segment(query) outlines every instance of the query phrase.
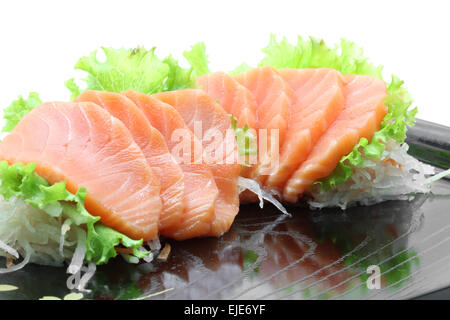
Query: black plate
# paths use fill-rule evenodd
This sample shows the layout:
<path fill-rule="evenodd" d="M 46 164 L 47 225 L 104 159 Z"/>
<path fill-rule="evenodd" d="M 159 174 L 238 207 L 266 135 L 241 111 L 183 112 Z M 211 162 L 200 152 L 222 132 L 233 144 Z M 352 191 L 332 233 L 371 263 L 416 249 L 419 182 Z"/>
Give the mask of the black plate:
<path fill-rule="evenodd" d="M 419 195 L 412 201 L 391 201 L 368 207 L 357 207 L 342 211 L 335 209 L 311 211 L 304 207 L 290 207 L 293 218 L 282 216 L 268 204 L 263 211 L 256 206 L 242 206 L 241 211 L 231 230 L 219 239 L 196 239 L 182 242 L 170 241 L 172 251 L 167 262 L 155 261 L 149 264 L 130 265 L 117 258 L 105 266 L 99 267 L 95 276 L 88 286 L 91 291 L 85 298 L 104 299 L 130 299 L 151 295 L 150 299 L 372 299 L 393 299 L 416 298 L 428 293 L 450 286 L 450 181 L 443 179 L 433 185 L 432 195 Z M 48 295 L 62 297 L 68 293 L 65 269 L 30 265 L 22 270 L 9 275 L 0 275 L 0 283 L 18 286 L 18 290 L 0 293 L 0 299 L 35 299 Z M 412 155 L 439 168 L 450 168 L 450 128 L 418 120 L 417 126 L 408 131 L 408 141 Z M 381 289 L 369 289 L 367 285 L 369 266 L 378 266 L 381 273 Z"/>

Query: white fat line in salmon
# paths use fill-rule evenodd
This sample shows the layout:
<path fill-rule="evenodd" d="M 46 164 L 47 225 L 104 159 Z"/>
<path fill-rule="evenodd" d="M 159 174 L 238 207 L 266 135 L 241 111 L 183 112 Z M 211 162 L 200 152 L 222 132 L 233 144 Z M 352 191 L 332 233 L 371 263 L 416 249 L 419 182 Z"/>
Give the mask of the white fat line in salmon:
<path fill-rule="evenodd" d="M 280 148 L 279 129 L 259 129 L 257 134 L 255 129 L 249 129 L 254 136 L 258 136 L 258 141 L 246 141 L 244 136 L 240 136 L 236 137 L 233 129 L 227 129 L 223 135 L 223 130 L 215 128 L 211 128 L 203 132 L 201 121 L 194 121 L 194 137 L 193 141 L 190 129 L 184 128 L 180 128 L 173 131 L 170 138 L 173 145 L 170 151 L 172 155 L 178 163 L 191 164 L 199 164 L 203 163 L 209 165 L 238 164 L 250 166 L 258 164 L 261 165 L 260 172 L 264 174 L 269 174 L 273 169 L 278 167 L 279 161 L 279 150 Z M 237 146 L 245 146 L 250 150 L 257 150 L 256 152 L 247 154 L 242 154 L 235 152 Z"/>

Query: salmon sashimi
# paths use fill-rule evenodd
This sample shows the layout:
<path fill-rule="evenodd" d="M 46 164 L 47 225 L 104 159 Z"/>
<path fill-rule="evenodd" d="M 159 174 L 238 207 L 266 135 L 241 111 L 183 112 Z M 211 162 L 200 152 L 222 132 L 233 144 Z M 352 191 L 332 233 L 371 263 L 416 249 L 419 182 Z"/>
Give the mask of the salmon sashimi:
<path fill-rule="evenodd" d="M 354 146 L 364 137 L 370 141 L 373 135 L 379 128 L 381 123 L 387 112 L 387 107 L 383 104 L 383 100 L 387 93 L 385 82 L 374 77 L 355 75 L 345 75 L 346 84 L 344 90 L 345 106 L 335 121 L 324 135 L 320 138 L 308 157 L 294 173 L 287 182 L 283 192 L 283 196 L 284 200 L 294 203 L 298 201 L 299 196 L 308 189 L 314 182 L 331 174 L 338 164 L 341 158 L 351 152 Z"/>
<path fill-rule="evenodd" d="M 184 173 L 185 191 L 185 208 L 184 213 L 179 225 L 173 228 L 161 231 L 162 235 L 179 240 L 181 240 L 209 235 L 211 230 L 211 225 L 215 218 L 214 210 L 219 191 L 216 185 L 213 175 L 207 165 L 195 158 L 195 152 L 188 152 L 180 157 L 178 153 L 178 149 L 180 145 L 179 138 L 185 138 L 181 141 L 187 141 L 187 147 L 191 150 L 199 150 L 202 154 L 202 145 L 187 126 L 178 111 L 171 106 L 151 96 L 133 91 L 127 91 L 122 93 L 136 104 L 143 112 L 153 127 L 159 130 L 165 139 L 169 149 Z"/>
<path fill-rule="evenodd" d="M 132 135 L 135 141 L 142 151 L 150 167 L 160 182 L 161 188 L 162 211 L 159 222 L 159 230 L 161 231 L 179 224 L 182 215 L 184 211 L 184 174 L 180 167 L 172 156 L 162 135 L 158 130 L 152 127 L 144 114 L 131 100 L 120 94 L 101 91 L 86 90 L 74 101 L 79 102 L 92 102 L 104 108 L 113 116 L 118 119 L 125 125 Z"/>
<path fill-rule="evenodd" d="M 171 105 L 177 110 L 184 120 L 187 125 L 202 142 L 203 150 L 203 161 L 207 163 L 213 174 L 219 193 L 215 208 L 215 218 L 209 235 L 214 236 L 220 236 L 230 228 L 233 221 L 239 210 L 238 179 L 240 170 L 238 150 L 231 123 L 230 117 L 220 105 L 212 98 L 203 91 L 195 89 L 187 89 L 175 91 L 158 93 L 153 95 L 156 98 Z"/>
<path fill-rule="evenodd" d="M 345 83 L 342 75 L 334 69 L 322 68 L 316 69 L 284 69 L 278 70 L 280 74 L 293 90 L 295 94 L 295 101 L 292 105 L 285 141 L 280 151 L 279 165 L 273 169 L 270 175 L 266 181 L 266 186 L 280 192 L 291 175 L 301 164 L 307 157 L 319 139 L 326 131 L 335 120 L 344 106 L 344 97 L 343 88 Z"/>
<path fill-rule="evenodd" d="M 243 129 L 246 125 L 255 138 L 257 137 L 256 128 L 256 103 L 252 94 L 247 88 L 243 86 L 232 77 L 224 72 L 214 72 L 209 74 L 203 75 L 196 78 L 196 83 L 210 96 L 214 99 L 230 114 L 236 117 L 238 127 Z M 240 155 L 242 164 L 240 175 L 244 177 L 249 177 L 251 171 L 252 165 L 257 163 L 256 155 Z"/>
<path fill-rule="evenodd" d="M 102 223 L 134 239 L 152 240 L 158 237 L 158 222 L 162 206 L 160 195 L 160 183 L 148 164 L 144 155 L 123 123 L 102 108 L 93 103 L 76 103 L 53 102 L 42 104 L 29 112 L 0 144 L 0 158 L 11 163 L 36 163 L 36 173 L 52 184 L 61 181 L 66 181 L 66 189 L 75 194 L 80 187 L 86 187 L 88 191 L 85 201 L 85 208 L 93 215 L 101 217 Z"/>
<path fill-rule="evenodd" d="M 251 92 L 255 99 L 256 103 L 256 115 L 258 131 L 258 147 L 259 151 L 258 158 L 258 164 L 255 168 L 251 177 L 262 183 L 270 172 L 277 164 L 279 150 L 283 144 L 290 114 L 291 103 L 295 96 L 292 90 L 289 86 L 273 67 L 266 66 L 264 67 L 256 68 L 235 76 L 234 78 Z"/>
<path fill-rule="evenodd" d="M 251 128 L 256 129 L 256 103 L 252 94 L 247 88 L 243 86 L 232 77 L 224 72 L 214 72 L 209 74 L 203 75 L 196 78 L 196 82 L 208 95 L 217 100 L 220 105 L 224 108 L 226 112 L 235 116 L 237 120 L 237 125 L 241 128 L 247 125 Z"/>

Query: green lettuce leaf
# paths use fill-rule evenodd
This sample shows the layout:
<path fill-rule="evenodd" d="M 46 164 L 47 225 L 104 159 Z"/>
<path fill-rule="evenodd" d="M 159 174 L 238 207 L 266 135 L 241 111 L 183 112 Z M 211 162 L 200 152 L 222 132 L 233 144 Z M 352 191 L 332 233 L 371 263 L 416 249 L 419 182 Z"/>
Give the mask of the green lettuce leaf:
<path fill-rule="evenodd" d="M 70 98 L 72 101 L 76 99 L 81 93 L 81 91 L 79 87 L 75 82 L 75 80 L 76 79 L 72 78 L 66 81 L 65 82 L 65 87 L 69 89 L 71 93 L 71 97 Z"/>
<path fill-rule="evenodd" d="M 90 227 L 91 229 L 88 234 L 86 258 L 88 261 L 92 261 L 98 264 L 103 264 L 108 262 L 110 258 L 117 256 L 117 253 L 115 247 L 121 244 L 125 247 L 131 249 L 134 256 L 140 259 L 148 256 L 151 252 L 138 250 L 143 245 L 143 240 L 134 240 L 115 230 L 100 223 L 97 223 Z M 90 232 L 91 236 L 88 236 Z"/>
<path fill-rule="evenodd" d="M 190 64 L 190 68 L 184 68 L 179 65 L 178 61 L 174 59 L 171 55 L 165 58 L 163 61 L 169 67 L 169 71 L 163 91 L 170 91 L 189 88 L 196 88 L 195 78 L 198 76 L 209 72 L 208 61 L 206 53 L 206 49 L 204 43 L 199 43 L 191 47 L 191 50 L 183 52 L 184 56 Z"/>
<path fill-rule="evenodd" d="M 345 74 L 351 74 L 370 75 L 381 79 L 382 66 L 376 66 L 370 63 L 367 58 L 363 56 L 363 50 L 352 42 L 341 38 L 340 43 L 333 48 L 328 47 L 323 40 L 312 37 L 304 40 L 300 35 L 297 40 L 297 44 L 293 45 L 285 38 L 278 42 L 273 34 L 270 39 L 269 45 L 262 50 L 266 56 L 260 61 L 259 66 L 271 65 L 275 68 L 319 68 L 324 67 L 333 68 Z"/>
<path fill-rule="evenodd" d="M 195 88 L 195 78 L 193 74 L 193 68 L 188 69 L 182 68 L 179 64 L 177 60 L 175 60 L 171 55 L 167 57 L 162 61 L 169 67 L 169 71 L 168 76 L 165 83 L 163 91 L 170 91 L 183 89 L 190 88 Z"/>
<path fill-rule="evenodd" d="M 195 77 L 205 73 L 209 73 L 208 61 L 206 51 L 205 44 L 201 42 L 191 47 L 189 51 L 184 52 L 184 56 L 190 65 L 190 68 L 183 68 L 179 64 L 171 55 L 161 60 L 155 53 L 155 48 L 147 50 L 142 47 L 129 50 L 121 48 L 117 49 L 101 47 L 106 57 L 106 61 L 99 61 L 97 58 L 97 51 L 92 52 L 91 55 L 80 58 L 74 68 L 87 72 L 87 78 L 84 79 L 86 87 L 82 89 L 78 86 L 73 78 L 66 81 L 65 84 L 71 93 L 71 100 L 75 99 L 83 90 L 96 90 L 114 92 L 121 92 L 127 90 L 133 90 L 147 94 L 152 94 L 157 92 L 189 88 L 195 88 Z"/>
<path fill-rule="evenodd" d="M 20 95 L 17 100 L 13 101 L 8 107 L 4 109 L 4 119 L 7 121 L 2 129 L 2 132 L 10 132 L 17 124 L 22 118 L 26 114 L 30 111 L 35 107 L 43 103 L 42 102 L 39 97 L 38 93 L 34 92 L 29 93 L 27 100 Z"/>
<path fill-rule="evenodd" d="M 328 47 L 323 40 L 314 38 L 304 39 L 298 36 L 297 43 L 293 45 L 285 38 L 279 41 L 272 35 L 268 46 L 263 49 L 265 56 L 258 66 L 270 65 L 276 68 L 313 68 L 326 67 L 333 68 L 344 74 L 350 74 L 369 75 L 382 79 L 382 66 L 376 66 L 368 61 L 364 55 L 363 50 L 352 42 L 343 39 L 333 48 Z M 410 109 L 412 100 L 408 92 L 403 86 L 403 81 L 393 75 L 391 81 L 388 85 L 388 91 L 384 103 L 388 108 L 388 112 L 381 125 L 370 141 L 363 137 L 350 153 L 342 158 L 333 173 L 315 183 L 321 185 L 322 191 L 327 191 L 348 180 L 353 174 L 353 168 L 364 167 L 364 157 L 373 158 L 380 158 L 385 148 L 384 142 L 393 139 L 400 144 L 404 142 L 408 126 L 413 126 L 417 108 Z"/>
<path fill-rule="evenodd" d="M 85 89 L 115 92 L 120 92 L 131 89 L 148 94 L 163 91 L 164 83 L 169 71 L 169 67 L 158 58 L 155 53 L 155 48 L 147 50 L 142 47 L 130 50 L 126 49 L 116 49 L 101 47 L 106 57 L 105 62 L 97 60 L 97 51 L 92 52 L 90 55 L 80 58 L 74 68 L 88 72 L 87 79 L 84 79 L 87 85 Z M 66 87 L 72 92 L 72 98 L 76 97 L 82 90 L 76 85 L 74 79 L 66 80 Z"/>
<path fill-rule="evenodd" d="M 5 200 L 9 200 L 13 196 L 24 200 L 24 202 L 42 210 L 53 217 L 62 217 L 66 219 L 70 219 L 73 223 L 79 226 L 85 226 L 87 232 L 86 247 L 86 260 L 99 264 L 107 263 L 109 259 L 115 257 L 117 254 L 115 247 L 120 244 L 130 249 L 136 257 L 141 258 L 147 256 L 151 253 L 137 249 L 143 244 L 142 240 L 134 240 L 106 226 L 99 222 L 100 218 L 95 217 L 88 213 L 84 207 L 84 201 L 87 194 L 86 188 L 80 188 L 76 194 L 72 194 L 66 190 L 66 184 L 64 181 L 50 185 L 46 180 L 39 176 L 34 172 L 36 165 L 32 164 L 24 165 L 20 163 L 16 163 L 10 166 L 5 160 L 0 163 L 0 194 Z"/>
<path fill-rule="evenodd" d="M 206 47 L 203 42 L 199 42 L 191 47 L 191 50 L 183 52 L 183 55 L 189 63 L 192 69 L 193 76 L 196 77 L 205 74 L 210 73 L 209 64 L 208 58 L 206 54 Z"/>

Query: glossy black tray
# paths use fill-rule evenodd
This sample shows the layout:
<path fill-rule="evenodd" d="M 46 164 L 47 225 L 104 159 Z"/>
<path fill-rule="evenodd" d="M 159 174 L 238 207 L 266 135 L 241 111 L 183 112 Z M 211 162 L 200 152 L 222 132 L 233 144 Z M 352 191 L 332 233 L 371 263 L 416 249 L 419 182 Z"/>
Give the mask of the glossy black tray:
<path fill-rule="evenodd" d="M 301 206 L 289 207 L 293 217 L 282 216 L 268 204 L 264 210 L 252 205 L 243 206 L 231 230 L 220 238 L 197 239 L 183 242 L 169 241 L 172 247 L 168 261 L 136 265 L 124 263 L 121 259 L 116 259 L 107 265 L 100 267 L 88 287 L 92 291 L 84 298 L 97 299 L 130 299 L 148 296 L 149 299 L 396 299 L 417 298 L 432 292 L 447 292 L 441 290 L 450 286 L 450 183 L 449 179 L 443 179 L 434 184 L 431 195 L 418 195 L 413 201 L 391 201 L 368 207 L 356 207 L 343 211 L 332 209 L 313 211 Z M 62 297 L 68 293 L 65 269 L 30 265 L 22 270 L 9 275 L 0 275 L 0 283 L 18 286 L 18 290 L 0 293 L 0 299 L 37 299 L 43 296 L 53 296 Z M 419 120 L 416 126 L 408 131 L 408 141 L 412 155 L 439 168 L 450 168 L 450 128 Z M 381 289 L 369 289 L 367 285 L 369 266 L 377 265 L 381 273 Z"/>

